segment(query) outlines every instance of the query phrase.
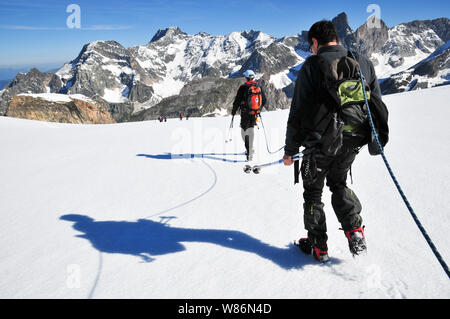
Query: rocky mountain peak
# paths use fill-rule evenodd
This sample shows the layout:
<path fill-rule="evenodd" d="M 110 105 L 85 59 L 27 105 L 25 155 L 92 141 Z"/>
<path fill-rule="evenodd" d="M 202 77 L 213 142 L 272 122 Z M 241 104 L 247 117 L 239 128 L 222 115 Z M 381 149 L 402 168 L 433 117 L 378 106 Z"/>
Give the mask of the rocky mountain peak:
<path fill-rule="evenodd" d="M 247 30 L 242 32 L 241 33 L 242 36 L 250 41 L 252 41 L 257 38 L 260 34 L 261 32 L 259 31 L 251 30 Z"/>
<path fill-rule="evenodd" d="M 100 41 L 95 41 L 88 44 L 88 48 L 91 49 L 95 50 L 98 49 L 103 49 L 109 47 L 122 47 L 122 45 L 116 41 L 114 40 L 98 40 Z"/>
<path fill-rule="evenodd" d="M 353 31 L 349 25 L 347 13 L 343 12 L 339 14 L 334 18 L 332 19 L 332 23 L 333 23 L 337 30 L 339 35 L 346 35 L 349 33 L 353 32 Z"/>
<path fill-rule="evenodd" d="M 187 34 L 183 32 L 180 28 L 176 26 L 174 26 L 164 29 L 159 29 L 153 37 L 150 42 L 150 43 L 155 42 L 161 39 L 162 38 L 169 37 L 167 38 L 172 38 L 179 35 L 187 35 Z"/>
<path fill-rule="evenodd" d="M 30 69 L 27 73 L 28 76 L 35 76 L 41 74 L 41 73 L 37 68 L 34 68 Z"/>
<path fill-rule="evenodd" d="M 439 18 L 431 21 L 432 25 L 432 27 L 435 32 L 444 42 L 448 42 L 450 39 L 450 19 L 446 18 Z"/>
<path fill-rule="evenodd" d="M 332 19 L 332 22 L 336 28 L 337 34 L 338 32 L 339 41 L 341 44 L 350 49 L 351 47 L 351 49 L 355 47 L 356 40 L 354 34 L 354 32 L 350 26 L 348 22 L 348 17 L 346 13 L 342 12 Z"/>
<path fill-rule="evenodd" d="M 116 41 L 112 40 L 106 41 L 95 41 L 88 44 L 83 47 L 81 54 L 88 54 L 94 52 L 99 54 L 108 58 L 117 58 L 117 56 L 125 57 L 129 55 L 128 51 L 121 44 Z"/>
<path fill-rule="evenodd" d="M 361 26 L 356 30 L 355 35 L 356 44 L 362 54 L 364 54 L 369 57 L 372 53 L 379 52 L 385 44 L 389 37 L 389 30 L 383 20 L 374 16 L 369 19 Z"/>
<path fill-rule="evenodd" d="M 406 23 L 402 24 L 412 33 L 418 33 L 425 29 L 432 29 L 436 34 L 444 43 L 450 40 L 450 19 L 446 18 L 437 18 L 439 19 L 427 20 L 416 20 Z"/>
<path fill-rule="evenodd" d="M 207 37 L 211 36 L 211 34 L 204 32 L 198 32 L 196 35 L 203 37 Z"/>

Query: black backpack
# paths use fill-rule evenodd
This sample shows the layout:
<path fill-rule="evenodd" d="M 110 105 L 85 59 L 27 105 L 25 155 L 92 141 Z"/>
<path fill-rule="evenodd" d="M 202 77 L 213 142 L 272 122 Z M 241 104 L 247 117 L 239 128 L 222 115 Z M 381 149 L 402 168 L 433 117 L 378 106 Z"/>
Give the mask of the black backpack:
<path fill-rule="evenodd" d="M 319 55 L 312 57 L 319 66 L 322 74 L 322 84 L 317 93 L 318 98 L 313 112 L 309 114 L 309 139 L 305 142 L 305 146 L 318 148 L 324 155 L 335 156 L 340 150 L 344 143 L 350 147 L 359 147 L 367 144 L 374 143 L 369 124 L 368 113 L 365 101 L 360 74 L 359 62 L 352 58 L 352 54 L 350 51 L 347 56 L 335 60 L 330 63 Z M 366 94 L 372 114 L 383 148 L 388 140 L 387 109 L 383 102 L 375 96 L 371 96 L 370 87 L 365 83 Z M 376 155 L 376 148 L 370 147 L 369 149 L 372 155 Z"/>

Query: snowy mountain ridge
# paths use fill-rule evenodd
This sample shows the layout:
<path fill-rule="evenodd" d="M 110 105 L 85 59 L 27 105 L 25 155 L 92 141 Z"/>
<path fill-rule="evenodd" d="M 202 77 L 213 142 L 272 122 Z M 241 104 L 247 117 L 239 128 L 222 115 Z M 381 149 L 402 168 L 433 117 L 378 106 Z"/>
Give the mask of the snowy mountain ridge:
<path fill-rule="evenodd" d="M 306 38 L 302 35 L 280 39 L 275 38 L 258 31 L 232 32 L 225 36 L 213 36 L 203 32 L 193 35 L 186 34 L 177 27 L 172 27 L 158 31 L 147 45 L 133 47 L 127 50 L 141 68 L 134 81 L 140 81 L 153 89 L 148 100 L 135 104 L 134 112 L 151 107 L 165 98 L 179 94 L 184 85 L 192 81 L 207 77 L 231 78 L 241 75 L 246 68 L 254 68 L 260 78 L 265 78 L 278 90 L 284 90 L 296 80 L 296 74 L 304 61 L 308 56 Z M 401 24 L 385 30 L 386 41 L 380 48 L 367 51 L 370 55 L 380 79 L 388 78 L 392 75 L 406 70 L 427 57 L 437 48 L 443 44 L 443 40 L 428 25 L 421 27 L 412 27 L 408 24 Z M 344 19 L 342 26 L 345 37 L 353 37 L 362 44 L 349 46 L 364 52 L 364 33 L 358 29 L 355 33 L 348 25 L 346 14 L 338 19 Z M 103 98 L 110 102 L 125 102 L 127 93 L 131 90 L 121 77 L 121 87 L 114 87 L 116 98 L 103 94 Z M 273 65 L 274 60 L 281 60 L 281 68 L 262 66 L 261 62 Z M 140 79 L 144 72 L 148 81 Z M 118 80 L 119 68 L 115 75 Z M 68 64 L 62 69 L 68 69 Z M 132 67 L 128 65 L 130 71 Z M 57 73 L 62 74 L 61 70 Z"/>
<path fill-rule="evenodd" d="M 259 31 L 232 32 L 227 35 L 214 36 L 201 31 L 191 36 L 174 26 L 158 30 L 148 44 L 127 48 L 115 41 L 95 41 L 84 46 L 77 58 L 61 67 L 56 73 L 56 78 L 51 80 L 45 88 L 36 85 L 30 90 L 27 81 L 33 81 L 22 77 L 23 88 L 13 90 L 14 81 L 5 89 L 0 97 L 0 113 L 4 113 L 11 98 L 15 93 L 45 93 L 49 92 L 73 94 L 82 94 L 105 106 L 117 121 L 128 121 L 131 116 L 159 105 L 158 110 L 171 116 L 189 109 L 200 110 L 197 116 L 204 116 L 201 101 L 191 100 L 191 105 L 172 107 L 170 112 L 165 112 L 162 106 L 169 104 L 165 99 L 177 97 L 187 83 L 204 80 L 210 82 L 212 78 L 227 80 L 240 77 L 246 69 L 254 69 L 270 96 L 269 103 L 271 109 L 288 108 L 292 94 L 293 83 L 302 64 L 308 56 L 307 32 L 278 39 Z M 423 83 L 418 86 L 412 85 L 415 80 L 406 75 L 398 76 L 426 58 L 450 39 L 448 18 L 409 22 L 388 28 L 381 19 L 377 28 L 370 27 L 375 21 L 368 21 L 354 32 L 349 25 L 347 14 L 341 13 L 333 19 L 343 45 L 367 55 L 374 63 L 378 77 L 383 80 L 383 92 L 394 93 L 409 89 L 430 87 L 448 83 L 448 70 L 444 67 L 437 72 L 429 73 Z M 226 105 L 216 105 L 217 111 L 227 109 L 229 114 L 231 106 L 228 101 Z M 230 101 L 230 96 L 235 92 L 223 92 L 222 100 Z M 234 81 L 227 85 L 234 91 Z M 215 112 L 209 109 L 208 114 Z"/>
<path fill-rule="evenodd" d="M 450 41 L 446 41 L 448 42 L 435 50 L 432 54 L 405 70 L 395 74 L 381 83 L 381 87 L 383 94 L 394 93 L 404 91 L 409 91 L 417 89 L 426 89 L 432 87 L 450 84 Z"/>
<path fill-rule="evenodd" d="M 148 44 L 127 49 L 114 41 L 96 41 L 85 46 L 75 61 L 66 64 L 56 73 L 63 82 L 63 90 L 69 93 L 80 93 L 91 97 L 96 95 L 110 103 L 123 103 L 132 102 L 134 106 L 134 111 L 153 106 L 165 98 L 179 94 L 182 88 L 191 81 L 205 77 L 216 77 L 225 78 L 232 77 L 240 71 L 243 64 L 258 50 L 264 50 L 275 42 L 275 38 L 261 32 L 255 31 L 233 32 L 225 36 L 212 36 L 203 32 L 193 35 L 188 35 L 175 26 L 164 30 L 159 30 Z"/>

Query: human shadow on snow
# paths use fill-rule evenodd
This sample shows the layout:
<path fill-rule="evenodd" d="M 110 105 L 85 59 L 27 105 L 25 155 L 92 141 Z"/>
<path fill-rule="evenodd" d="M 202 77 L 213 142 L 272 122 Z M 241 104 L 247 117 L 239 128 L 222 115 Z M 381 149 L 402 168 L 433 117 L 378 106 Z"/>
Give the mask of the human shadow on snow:
<path fill-rule="evenodd" d="M 74 222 L 73 229 L 84 233 L 76 236 L 89 240 L 94 248 L 105 253 L 111 253 L 126 254 L 140 257 L 144 262 L 152 262 L 156 256 L 185 251 L 184 242 L 194 242 L 214 244 L 223 247 L 254 254 L 264 259 L 268 260 L 285 269 L 298 269 L 305 265 L 318 263 L 310 256 L 306 256 L 292 243 L 283 249 L 270 245 L 239 231 L 211 229 L 198 229 L 171 227 L 167 222 L 171 217 L 163 217 L 161 222 L 144 219 L 140 219 L 136 221 L 96 221 L 88 216 L 76 214 L 70 214 L 59 217 L 62 220 Z M 339 260 L 331 258 L 332 264 L 339 263 Z"/>

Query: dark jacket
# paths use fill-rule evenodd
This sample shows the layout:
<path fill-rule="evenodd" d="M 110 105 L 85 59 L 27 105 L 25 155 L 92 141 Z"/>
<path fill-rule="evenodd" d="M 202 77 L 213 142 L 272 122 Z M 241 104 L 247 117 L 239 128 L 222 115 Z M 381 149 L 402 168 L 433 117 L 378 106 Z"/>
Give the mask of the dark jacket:
<path fill-rule="evenodd" d="M 232 115 L 235 115 L 240 108 L 241 112 L 241 128 L 245 130 L 248 128 L 253 127 L 256 123 L 256 117 L 250 114 L 248 108 L 246 101 L 247 99 L 247 94 L 249 86 L 253 85 L 258 83 L 255 81 L 249 81 L 239 87 L 238 91 L 233 104 Z M 263 89 L 260 85 L 261 89 L 262 100 L 261 103 L 261 108 L 265 106 L 266 102 L 266 97 Z"/>
<path fill-rule="evenodd" d="M 300 148 L 308 137 L 307 130 L 302 129 L 305 124 L 308 120 L 311 109 L 316 103 L 318 95 L 321 94 L 320 88 L 323 81 L 319 65 L 312 62 L 315 60 L 310 57 L 304 63 L 299 72 L 295 85 L 294 94 L 289 115 L 286 133 L 286 139 L 285 154 L 291 156 L 298 153 Z M 358 61 L 366 83 L 370 88 L 372 95 L 375 95 L 381 99 L 381 93 L 377 77 L 372 62 L 363 56 L 359 56 Z M 318 54 L 331 63 L 331 61 L 348 55 L 348 50 L 340 45 L 334 45 L 320 48 Z"/>

